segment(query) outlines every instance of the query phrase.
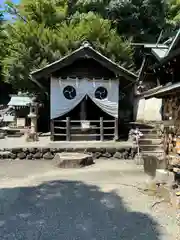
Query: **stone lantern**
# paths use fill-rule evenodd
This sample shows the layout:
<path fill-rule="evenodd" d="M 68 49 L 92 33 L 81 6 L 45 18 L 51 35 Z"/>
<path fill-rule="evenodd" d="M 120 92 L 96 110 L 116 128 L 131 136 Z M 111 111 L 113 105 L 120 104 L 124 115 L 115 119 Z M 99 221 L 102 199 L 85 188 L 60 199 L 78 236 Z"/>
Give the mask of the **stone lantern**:
<path fill-rule="evenodd" d="M 35 102 L 36 98 L 34 98 L 33 97 L 32 102 L 30 105 L 30 112 L 28 116 L 28 118 L 32 119 L 31 120 L 31 133 L 37 133 L 37 125 L 38 109 L 38 104 L 39 103 Z"/>

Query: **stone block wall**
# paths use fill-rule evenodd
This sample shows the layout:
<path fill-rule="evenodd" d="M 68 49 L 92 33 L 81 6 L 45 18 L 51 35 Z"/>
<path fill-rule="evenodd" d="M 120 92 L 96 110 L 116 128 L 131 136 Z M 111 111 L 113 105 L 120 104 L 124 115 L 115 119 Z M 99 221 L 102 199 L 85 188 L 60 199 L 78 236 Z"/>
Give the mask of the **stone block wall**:
<path fill-rule="evenodd" d="M 54 157 L 56 153 L 67 152 L 78 152 L 89 153 L 93 154 L 94 159 L 96 159 L 101 158 L 101 157 L 110 159 L 114 158 L 121 159 L 133 159 L 135 156 L 137 152 L 136 148 L 133 148 L 129 147 L 127 148 L 122 148 L 118 149 L 114 148 L 86 148 L 82 149 L 74 148 L 74 149 L 69 148 L 65 149 L 61 148 L 20 148 L 4 149 L 0 151 L 0 159 L 20 159 L 24 160 L 25 159 L 34 160 L 39 159 L 52 160 Z"/>

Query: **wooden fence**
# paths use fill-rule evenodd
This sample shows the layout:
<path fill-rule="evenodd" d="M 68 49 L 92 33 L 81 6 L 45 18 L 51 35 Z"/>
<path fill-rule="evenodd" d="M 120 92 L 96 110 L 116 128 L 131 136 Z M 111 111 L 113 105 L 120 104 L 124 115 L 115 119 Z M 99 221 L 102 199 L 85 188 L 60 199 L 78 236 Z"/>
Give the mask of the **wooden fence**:
<path fill-rule="evenodd" d="M 96 133 L 88 133 L 82 132 L 82 128 L 81 123 L 84 121 L 78 120 L 71 120 L 69 116 L 64 120 L 51 120 L 51 140 L 55 141 L 55 137 L 65 137 L 67 142 L 72 140 L 70 139 L 74 136 L 78 137 L 79 136 L 95 137 L 97 138 L 98 137 L 100 141 L 104 141 L 106 137 L 112 137 L 113 141 L 118 139 L 118 119 L 116 118 L 113 120 L 104 120 L 102 116 L 99 120 L 90 120 L 86 121 L 90 123 L 90 129 L 96 131 Z M 113 133 L 109 133 L 105 132 L 108 130 L 113 130 Z M 107 125 L 107 123 L 111 124 L 114 126 L 105 126 L 105 124 Z M 78 133 L 73 133 L 73 129 L 74 130 L 78 131 Z"/>

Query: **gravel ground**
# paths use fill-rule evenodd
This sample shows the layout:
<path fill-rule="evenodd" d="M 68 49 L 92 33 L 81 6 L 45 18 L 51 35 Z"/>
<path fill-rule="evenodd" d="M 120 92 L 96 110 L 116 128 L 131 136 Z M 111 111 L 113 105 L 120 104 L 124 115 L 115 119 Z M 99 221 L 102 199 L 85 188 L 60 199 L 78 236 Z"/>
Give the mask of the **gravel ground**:
<path fill-rule="evenodd" d="M 92 166 L 81 169 L 58 169 L 52 166 L 51 162 L 47 161 L 14 161 L 10 162 L 0 161 L 0 178 L 1 182 L 0 189 L 0 240 L 55 240 L 59 239 L 64 240 L 108 240 L 112 239 L 133 240 L 180 240 L 179 229 L 175 221 L 175 213 L 169 204 L 160 204 L 151 209 L 154 199 L 140 192 L 137 188 L 129 185 L 140 187 L 144 185 L 146 178 L 141 167 L 134 165 L 131 161 L 99 160 Z"/>

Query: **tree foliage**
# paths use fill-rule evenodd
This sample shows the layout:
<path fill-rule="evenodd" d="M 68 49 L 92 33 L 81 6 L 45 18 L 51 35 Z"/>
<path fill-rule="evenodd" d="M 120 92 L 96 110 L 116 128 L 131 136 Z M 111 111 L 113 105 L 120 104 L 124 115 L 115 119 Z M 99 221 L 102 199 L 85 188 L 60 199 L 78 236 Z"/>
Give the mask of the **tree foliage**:
<path fill-rule="evenodd" d="M 5 28 L 4 30 L 5 26 L 4 17 L 2 12 L 0 12 L 0 80 L 2 80 L 2 62 L 6 52 L 7 42 L 6 34 L 5 33 Z"/>
<path fill-rule="evenodd" d="M 128 37 L 133 37 L 134 41 L 154 41 L 157 37 L 162 29 L 166 24 L 166 19 L 167 5 L 165 2 L 158 0 L 107 0 L 70 0 L 71 4 L 74 6 L 70 12 L 73 13 L 76 11 L 85 12 L 91 11 L 98 12 L 102 17 L 110 20 L 117 26 L 118 32 L 120 35 L 122 34 Z"/>
<path fill-rule="evenodd" d="M 20 4 L 14 4 L 11 2 L 6 2 L 6 11 L 14 17 L 13 21 L 7 21 L 3 28 L 3 32 L 0 28 L 0 39 L 2 31 L 4 39 L 0 44 L 0 54 L 4 79 L 18 88 L 25 89 L 30 88 L 29 73 L 33 70 L 41 67 L 56 60 L 75 49 L 85 40 L 90 41 L 98 49 L 113 60 L 128 67 L 133 64 L 133 50 L 130 45 L 130 41 L 139 42 L 155 42 L 157 39 L 162 29 L 168 29 L 179 24 L 180 16 L 180 0 L 163 1 L 157 0 L 62 0 L 21 0 Z"/>
<path fill-rule="evenodd" d="M 168 14 L 167 19 L 170 23 L 171 24 L 175 26 L 180 26 L 180 0 L 170 0 L 169 3 Z"/>
<path fill-rule="evenodd" d="M 10 12 L 16 15 L 16 21 L 7 24 L 6 31 L 8 38 L 8 47 L 3 62 L 3 71 L 6 81 L 11 82 L 16 88 L 30 88 L 29 74 L 33 70 L 44 66 L 56 60 L 80 46 L 81 43 L 86 40 L 90 41 L 95 47 L 114 60 L 120 63 L 125 62 L 130 66 L 132 63 L 132 50 L 128 41 L 126 41 L 118 35 L 116 29 L 112 27 L 111 22 L 92 12 L 86 13 L 75 13 L 70 19 L 66 17 L 67 5 L 62 3 L 65 1 L 55 1 L 50 3 L 48 0 L 42 0 L 34 1 L 24 0 L 21 5 L 16 6 L 11 3 L 8 6 Z"/>

